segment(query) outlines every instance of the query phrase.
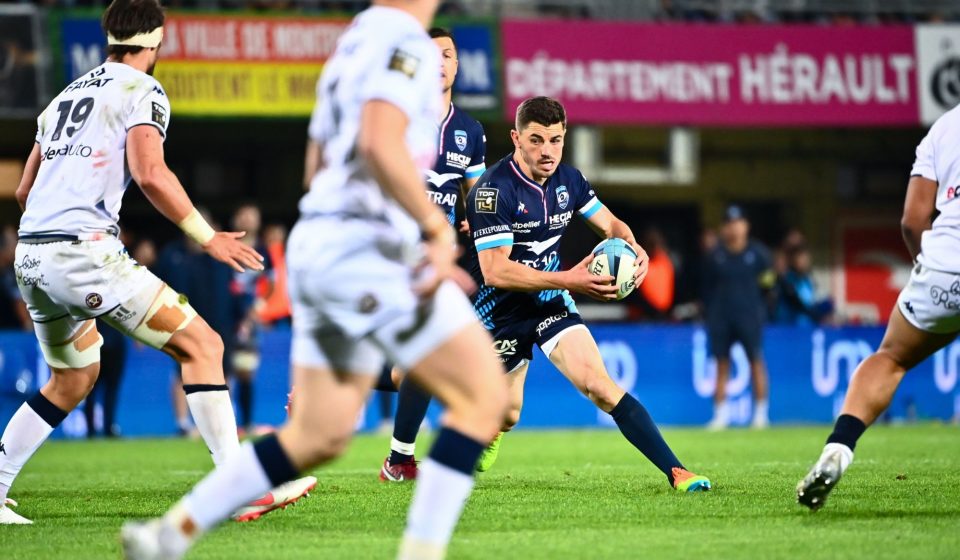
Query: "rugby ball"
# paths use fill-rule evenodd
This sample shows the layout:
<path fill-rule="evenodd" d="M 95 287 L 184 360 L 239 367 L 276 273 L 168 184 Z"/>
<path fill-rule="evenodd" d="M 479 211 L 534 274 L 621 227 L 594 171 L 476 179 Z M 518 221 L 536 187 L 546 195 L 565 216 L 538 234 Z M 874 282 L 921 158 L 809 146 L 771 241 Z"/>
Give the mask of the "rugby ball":
<path fill-rule="evenodd" d="M 607 275 L 615 277 L 614 283 L 618 288 L 616 300 L 621 300 L 630 294 L 636 286 L 633 277 L 638 268 L 636 264 L 637 255 L 633 248 L 623 240 L 618 238 L 605 239 L 593 249 L 594 257 L 588 270 L 594 275 Z"/>

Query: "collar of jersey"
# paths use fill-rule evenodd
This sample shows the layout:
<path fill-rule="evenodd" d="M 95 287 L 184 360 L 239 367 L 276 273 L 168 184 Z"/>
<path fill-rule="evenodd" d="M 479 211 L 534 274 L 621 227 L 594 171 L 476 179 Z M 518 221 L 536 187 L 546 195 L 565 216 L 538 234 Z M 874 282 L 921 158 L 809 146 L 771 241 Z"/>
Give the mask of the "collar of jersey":
<path fill-rule="evenodd" d="M 549 177 L 542 186 L 525 175 L 511 155 L 509 163 L 515 174 L 525 183 L 529 186 L 538 190 L 541 195 L 545 194 L 546 184 L 550 179 Z"/>
<path fill-rule="evenodd" d="M 444 147 L 444 140 L 446 129 L 453 117 L 455 111 L 454 104 L 450 102 L 447 115 L 443 121 L 440 127 L 439 132 L 439 138 L 438 155 L 443 155 Z"/>

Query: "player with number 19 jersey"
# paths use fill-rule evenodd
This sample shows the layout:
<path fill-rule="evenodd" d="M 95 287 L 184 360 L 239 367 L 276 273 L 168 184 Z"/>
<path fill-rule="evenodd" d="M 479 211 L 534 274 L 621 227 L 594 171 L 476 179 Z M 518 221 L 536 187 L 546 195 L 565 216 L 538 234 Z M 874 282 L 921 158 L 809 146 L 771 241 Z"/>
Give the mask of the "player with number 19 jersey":
<path fill-rule="evenodd" d="M 40 145 L 41 163 L 37 177 L 30 192 L 20 224 L 19 237 L 27 238 L 49 235 L 68 235 L 88 238 L 103 233 L 115 236 L 119 233 L 118 218 L 122 197 L 131 180 L 125 154 L 127 130 L 139 125 L 153 125 L 165 139 L 170 115 L 169 101 L 158 81 L 148 74 L 118 62 L 106 62 L 73 82 L 48 105 L 38 118 L 36 141 Z"/>

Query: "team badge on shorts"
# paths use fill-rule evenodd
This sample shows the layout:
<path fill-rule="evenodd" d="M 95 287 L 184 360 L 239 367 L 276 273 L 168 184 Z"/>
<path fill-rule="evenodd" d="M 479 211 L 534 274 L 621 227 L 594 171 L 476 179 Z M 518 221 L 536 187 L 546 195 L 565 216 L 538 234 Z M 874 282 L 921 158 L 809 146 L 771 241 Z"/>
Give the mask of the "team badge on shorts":
<path fill-rule="evenodd" d="M 97 309 L 102 305 L 103 301 L 102 296 L 97 293 L 89 293 L 85 298 L 85 302 L 88 308 L 93 309 Z"/>
<path fill-rule="evenodd" d="M 361 297 L 358 306 L 360 312 L 366 314 L 372 313 L 379 307 L 379 303 L 376 297 L 372 294 L 368 293 Z"/>
<path fill-rule="evenodd" d="M 455 130 L 454 133 L 455 142 L 457 147 L 460 151 L 464 151 L 467 145 L 468 140 L 466 131 L 462 130 Z"/>
<path fill-rule="evenodd" d="M 475 203 L 476 212 L 481 213 L 496 213 L 497 211 L 498 189 L 492 188 L 477 188 Z"/>
<path fill-rule="evenodd" d="M 567 208 L 569 201 L 569 194 L 566 185 L 561 185 L 556 188 L 556 195 L 559 206 L 563 211 Z"/>

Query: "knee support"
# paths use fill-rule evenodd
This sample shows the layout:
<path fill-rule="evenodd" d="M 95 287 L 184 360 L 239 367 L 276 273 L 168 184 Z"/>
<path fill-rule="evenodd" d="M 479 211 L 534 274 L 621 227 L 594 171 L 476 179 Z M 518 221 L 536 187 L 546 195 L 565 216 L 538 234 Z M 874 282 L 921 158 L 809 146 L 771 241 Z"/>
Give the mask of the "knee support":
<path fill-rule="evenodd" d="M 100 349 L 103 343 L 103 338 L 96 329 L 94 321 L 90 321 L 87 327 L 70 341 L 59 344 L 50 344 L 40 341 L 40 346 L 46 362 L 51 368 L 66 369 L 73 369 L 84 368 L 100 361 Z"/>
<path fill-rule="evenodd" d="M 144 318 L 130 334 L 139 341 L 156 349 L 162 349 L 176 332 L 184 329 L 198 314 L 189 304 L 186 296 L 181 295 L 165 284 L 150 307 Z"/>

